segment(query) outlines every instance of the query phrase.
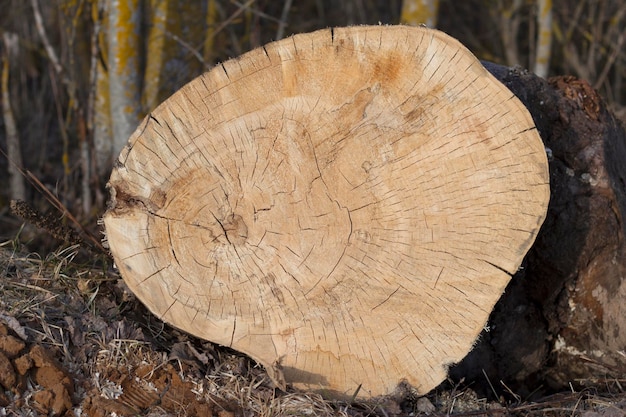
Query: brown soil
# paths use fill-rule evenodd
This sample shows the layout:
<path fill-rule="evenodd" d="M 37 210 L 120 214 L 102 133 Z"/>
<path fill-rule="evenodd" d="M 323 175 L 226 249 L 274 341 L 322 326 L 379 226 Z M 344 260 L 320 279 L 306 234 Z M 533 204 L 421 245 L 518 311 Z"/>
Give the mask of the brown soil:
<path fill-rule="evenodd" d="M 112 270 L 74 262 L 78 249 L 73 247 L 51 254 L 45 259 L 21 252 L 8 241 L 0 247 L 0 372 L 0 415 L 19 416 L 220 416 L 392 416 L 427 415 L 536 415 L 601 417 L 626 415 L 626 397 L 618 380 L 606 385 L 602 395 L 596 390 L 567 393 L 530 402 L 518 398 L 501 384 L 493 388 L 498 400 L 479 398 L 468 384 L 446 385 L 425 397 L 419 397 L 406 388 L 394 396 L 363 403 L 328 402 L 316 395 L 294 391 L 283 392 L 274 387 L 262 368 L 249 359 L 230 350 L 191 337 L 165 325 L 146 311 L 127 290 L 123 282 Z"/>

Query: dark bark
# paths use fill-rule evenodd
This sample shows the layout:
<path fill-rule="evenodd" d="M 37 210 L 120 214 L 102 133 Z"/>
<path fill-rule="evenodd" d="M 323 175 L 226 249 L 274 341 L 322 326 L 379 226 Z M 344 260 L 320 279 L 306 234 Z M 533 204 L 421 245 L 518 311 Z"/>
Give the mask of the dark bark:
<path fill-rule="evenodd" d="M 525 71 L 484 63 L 485 67 L 520 99 L 530 111 L 546 147 L 550 164 L 551 199 L 546 220 L 520 271 L 516 274 L 491 315 L 488 332 L 484 332 L 475 348 L 465 360 L 451 369 L 451 378 L 473 380 L 477 388 L 488 387 L 485 373 L 496 388 L 502 388 L 501 381 L 522 396 L 539 389 L 565 389 L 571 383 L 575 385 L 599 383 L 626 374 L 626 259 L 623 216 L 626 210 L 626 134 L 623 127 L 610 112 L 603 101 L 587 82 L 571 77 L 556 77 L 547 81 Z"/>

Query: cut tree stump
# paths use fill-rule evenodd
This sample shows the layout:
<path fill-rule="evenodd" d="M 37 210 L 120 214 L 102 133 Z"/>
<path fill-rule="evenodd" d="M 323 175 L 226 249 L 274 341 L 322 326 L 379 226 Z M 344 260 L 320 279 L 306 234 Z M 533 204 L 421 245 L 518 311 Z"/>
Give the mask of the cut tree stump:
<path fill-rule="evenodd" d="M 335 398 L 368 397 L 391 393 L 404 380 L 424 394 L 444 380 L 448 366 L 462 359 L 472 347 L 492 309 L 535 239 L 545 216 L 550 195 L 546 152 L 527 110 L 511 92 L 493 78 L 460 43 L 438 31 L 413 27 L 364 26 L 320 31 L 281 40 L 224 63 L 188 84 L 146 117 L 121 154 L 110 178 L 111 203 L 104 219 L 108 242 L 116 264 L 130 289 L 157 317 L 191 334 L 242 351 L 263 365 L 277 384 L 321 392 Z"/>

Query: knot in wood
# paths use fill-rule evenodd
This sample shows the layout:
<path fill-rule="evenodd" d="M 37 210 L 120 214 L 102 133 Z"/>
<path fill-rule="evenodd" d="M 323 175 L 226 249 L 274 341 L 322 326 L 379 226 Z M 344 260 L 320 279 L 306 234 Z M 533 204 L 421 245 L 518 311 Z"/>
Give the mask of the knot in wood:
<path fill-rule="evenodd" d="M 222 227 L 224 231 L 226 238 L 231 245 L 242 245 L 246 240 L 248 236 L 248 229 L 246 224 L 244 220 L 241 216 L 236 214 L 233 214 L 227 217 L 226 221 L 222 222 Z"/>

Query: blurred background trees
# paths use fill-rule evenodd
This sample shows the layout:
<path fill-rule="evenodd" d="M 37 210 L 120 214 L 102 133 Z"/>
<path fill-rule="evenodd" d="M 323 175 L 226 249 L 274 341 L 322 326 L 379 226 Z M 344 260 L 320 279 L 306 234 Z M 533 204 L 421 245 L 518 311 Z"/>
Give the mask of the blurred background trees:
<path fill-rule="evenodd" d="M 425 24 L 436 27 L 457 38 L 481 59 L 512 66 L 519 65 L 544 76 L 570 74 L 586 79 L 605 97 L 619 115 L 626 105 L 626 53 L 623 48 L 626 32 L 626 1 L 615 0 L 248 0 L 0 0 L 0 35 L 0 80 L 2 115 L 0 122 L 0 149 L 5 157 L 0 158 L 0 238 L 11 239 L 22 222 L 8 215 L 9 199 L 24 199 L 44 212 L 49 206 L 38 187 L 45 187 L 82 222 L 93 227 L 105 208 L 106 196 L 104 187 L 114 159 L 139 122 L 147 113 L 180 87 L 218 62 L 234 57 L 263 44 L 293 34 L 327 27 L 360 24 Z"/>

